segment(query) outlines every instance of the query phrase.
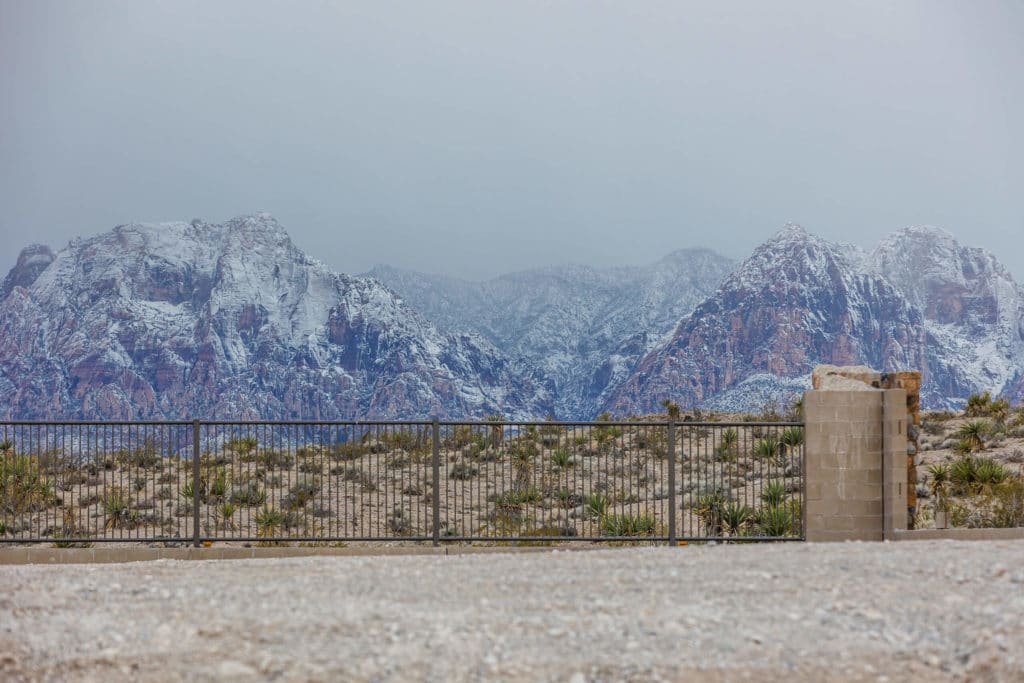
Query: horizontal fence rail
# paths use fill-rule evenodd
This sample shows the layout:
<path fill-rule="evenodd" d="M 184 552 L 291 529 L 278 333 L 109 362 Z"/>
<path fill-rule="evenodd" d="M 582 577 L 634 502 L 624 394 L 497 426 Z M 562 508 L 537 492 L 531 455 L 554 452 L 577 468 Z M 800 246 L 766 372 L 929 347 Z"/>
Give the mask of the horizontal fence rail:
<path fill-rule="evenodd" d="M 787 422 L 518 422 L 502 421 L 336 422 L 179 421 L 173 422 L 0 422 L 0 543 L 50 542 L 70 546 L 93 542 L 192 543 L 216 541 L 263 543 L 403 540 L 497 542 L 626 541 L 798 540 L 803 538 L 804 484 L 803 426 Z"/>

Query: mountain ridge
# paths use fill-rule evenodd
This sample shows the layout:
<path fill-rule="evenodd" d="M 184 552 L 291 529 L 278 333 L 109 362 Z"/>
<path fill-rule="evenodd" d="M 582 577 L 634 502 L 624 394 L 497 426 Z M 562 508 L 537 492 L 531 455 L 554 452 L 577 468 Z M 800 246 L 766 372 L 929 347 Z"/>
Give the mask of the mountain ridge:
<path fill-rule="evenodd" d="M 956 407 L 973 391 L 989 390 L 1019 401 L 1024 395 L 1024 291 L 990 251 L 961 245 L 951 233 L 925 225 L 897 230 L 869 250 L 824 239 L 789 223 L 738 263 L 704 248 L 675 250 L 647 266 L 549 266 L 473 281 L 377 265 L 363 276 L 337 273 L 296 247 L 285 229 L 268 214 L 251 214 L 217 224 L 201 221 L 122 225 L 99 235 L 74 240 L 57 252 L 44 245 L 28 245 L 4 280 L 0 310 L 0 413 L 7 418 L 160 418 L 201 416 L 324 419 L 509 416 L 587 419 L 606 409 L 620 415 L 658 411 L 660 399 L 721 409 L 748 409 L 752 402 L 784 399 L 805 387 L 815 363 L 868 364 L 885 370 L 922 369 L 925 408 Z"/>

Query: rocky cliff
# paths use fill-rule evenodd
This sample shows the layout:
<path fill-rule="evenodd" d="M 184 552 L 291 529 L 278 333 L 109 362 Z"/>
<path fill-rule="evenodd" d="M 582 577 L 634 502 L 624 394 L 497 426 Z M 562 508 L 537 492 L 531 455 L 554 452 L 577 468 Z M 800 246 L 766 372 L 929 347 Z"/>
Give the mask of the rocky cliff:
<path fill-rule="evenodd" d="M 55 255 L 36 247 L 24 253 L 5 282 L 11 287 L 0 308 L 0 412 L 6 418 L 302 418 L 306 419 L 413 418 L 430 416 L 541 415 L 551 410 L 550 389 L 530 372 L 510 363 L 487 341 L 469 334 L 444 334 L 374 280 L 335 274 L 297 249 L 281 226 L 268 215 L 254 215 L 214 225 L 202 222 L 122 226 L 91 239 L 77 240 Z"/>

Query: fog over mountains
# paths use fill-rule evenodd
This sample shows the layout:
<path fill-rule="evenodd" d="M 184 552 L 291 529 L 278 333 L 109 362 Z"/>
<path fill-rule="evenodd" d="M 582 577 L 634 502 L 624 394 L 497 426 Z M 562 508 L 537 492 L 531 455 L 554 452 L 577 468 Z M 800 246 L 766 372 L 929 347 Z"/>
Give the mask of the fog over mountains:
<path fill-rule="evenodd" d="M 951 234 L 930 227 L 897 231 L 871 251 L 824 240 L 788 225 L 739 264 L 705 249 L 683 249 L 641 268 L 548 267 L 472 282 L 378 266 L 362 277 L 335 273 L 298 249 L 274 218 L 260 213 L 213 225 L 205 222 L 125 225 L 54 251 L 38 244 L 26 247 L 3 282 L 0 306 L 0 415 L 24 419 L 203 418 L 328 419 L 510 416 L 586 419 L 607 409 L 619 415 L 656 411 L 663 397 L 688 405 L 739 409 L 790 396 L 806 386 L 809 373 L 818 363 L 865 364 L 887 370 L 920 368 L 924 373 L 923 402 L 929 408 L 956 406 L 978 389 L 1024 399 L 1024 293 L 997 259 L 986 250 L 961 246 Z"/>

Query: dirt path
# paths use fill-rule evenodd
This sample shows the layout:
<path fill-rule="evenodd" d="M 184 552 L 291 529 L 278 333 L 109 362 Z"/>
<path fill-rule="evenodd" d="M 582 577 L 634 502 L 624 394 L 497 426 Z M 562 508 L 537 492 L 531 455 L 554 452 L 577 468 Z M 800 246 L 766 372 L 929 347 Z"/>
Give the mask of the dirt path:
<path fill-rule="evenodd" d="M 747 678 L 802 680 L 1021 680 L 1024 670 L 1024 542 L 933 542 L 886 544 L 802 544 L 599 550 L 594 552 L 410 557 L 315 558 L 208 562 L 163 561 L 117 565 L 0 566 L 0 678 L 7 680 L 93 680 L 556 681 L 741 680 Z"/>

